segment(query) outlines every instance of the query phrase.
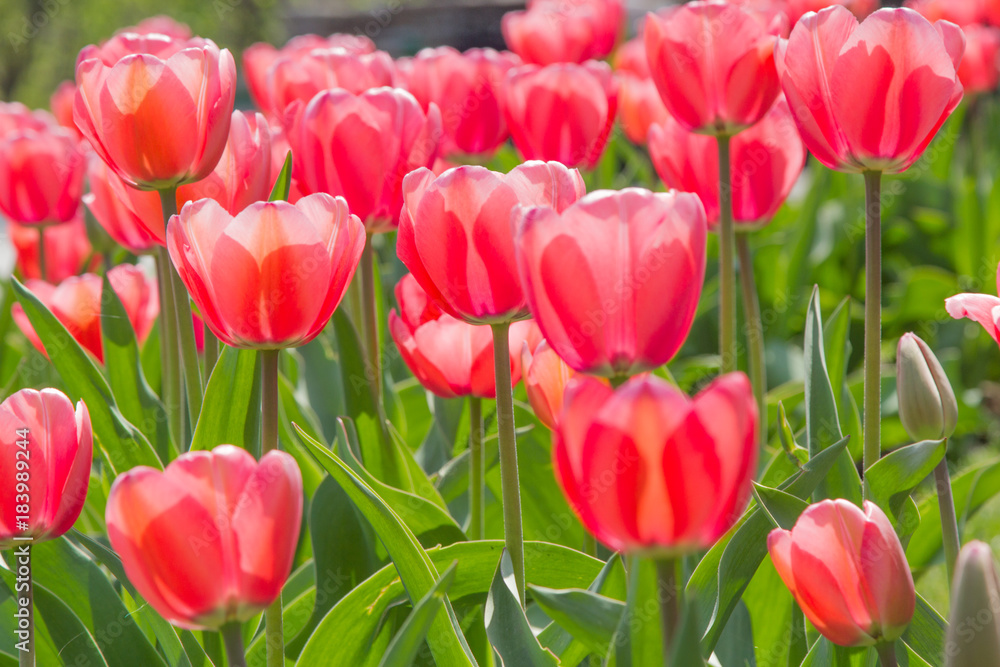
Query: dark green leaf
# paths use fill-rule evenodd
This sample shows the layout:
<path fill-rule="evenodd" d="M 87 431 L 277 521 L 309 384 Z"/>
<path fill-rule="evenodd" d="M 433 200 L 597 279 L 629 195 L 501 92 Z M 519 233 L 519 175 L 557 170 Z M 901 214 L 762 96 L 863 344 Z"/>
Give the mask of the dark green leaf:
<path fill-rule="evenodd" d="M 552 653 L 541 647 L 535 637 L 519 603 L 519 598 L 515 584 L 513 567 L 506 548 L 502 553 L 488 596 L 484 614 L 488 637 L 498 656 L 503 667 L 557 667 L 558 661 Z"/>
<path fill-rule="evenodd" d="M 624 603 L 587 590 L 580 589 L 558 590 L 543 587 L 531 586 L 529 589 L 532 597 L 551 619 L 567 631 L 574 637 L 586 644 L 590 651 L 599 655 L 605 655 L 624 610 Z"/>
<path fill-rule="evenodd" d="M 793 495 L 780 490 L 754 483 L 754 494 L 764 511 L 775 526 L 787 530 L 791 530 L 800 515 L 808 506 L 807 502 Z"/>
<path fill-rule="evenodd" d="M 946 453 L 946 440 L 924 441 L 900 448 L 883 457 L 868 469 L 865 475 L 865 484 L 870 492 L 869 498 L 881 507 L 893 521 L 899 535 L 910 535 L 917 526 L 911 521 L 903 524 L 904 509 L 912 491 L 931 474 Z M 907 514 L 918 520 L 919 516 Z"/>
<path fill-rule="evenodd" d="M 380 667 L 409 667 L 415 658 L 429 631 L 434 618 L 443 608 L 443 601 L 454 579 L 457 563 L 452 563 L 432 588 L 414 607 L 407 619 L 390 644 L 380 663 Z"/>
<path fill-rule="evenodd" d="M 202 410 L 196 426 L 191 446 L 191 451 L 210 450 L 221 444 L 232 444 L 255 454 L 259 451 L 260 387 L 258 355 L 256 351 L 224 346 L 208 381 Z"/>

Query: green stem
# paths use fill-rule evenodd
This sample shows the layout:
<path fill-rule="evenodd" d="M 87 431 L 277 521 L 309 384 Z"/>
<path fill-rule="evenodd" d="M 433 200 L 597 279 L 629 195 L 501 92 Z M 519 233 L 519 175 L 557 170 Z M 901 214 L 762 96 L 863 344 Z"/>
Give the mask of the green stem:
<path fill-rule="evenodd" d="M 746 321 L 746 332 L 749 356 L 749 373 L 759 413 L 759 435 L 761 444 L 766 446 L 768 434 L 768 416 L 766 399 L 767 385 L 763 328 L 759 300 L 755 283 L 753 262 L 749 244 L 749 236 L 745 233 L 736 234 L 736 241 L 740 266 L 740 276 Z"/>
<path fill-rule="evenodd" d="M 949 584 L 949 589 L 953 578 L 954 570 L 961 544 L 949 472 L 946 458 L 943 458 L 935 468 L 934 474 L 939 505 L 946 566 Z"/>
<path fill-rule="evenodd" d="M 233 622 L 225 625 L 220 629 L 227 655 L 229 667 L 247 667 L 246 659 L 241 630 L 241 625 L 237 622 Z"/>
<path fill-rule="evenodd" d="M 367 234 L 359 271 L 361 279 L 361 298 L 363 315 L 362 320 L 368 357 L 367 372 L 374 397 L 378 406 L 382 406 L 382 383 L 377 310 L 375 287 L 375 275 L 376 267 L 372 244 L 373 234 Z"/>
<path fill-rule="evenodd" d="M 509 343 L 509 323 L 492 324 L 497 404 L 498 429 L 505 544 L 512 561 L 516 585 L 522 609 L 525 605 L 525 577 L 521 509 L 511 378 Z"/>
<path fill-rule="evenodd" d="M 730 136 L 722 135 L 717 138 L 720 177 L 719 186 L 720 219 L 719 224 L 719 246 L 720 250 L 719 265 L 720 289 L 720 345 L 721 373 L 735 372 L 737 366 L 735 277 L 734 255 L 735 235 L 732 207 L 730 153 Z"/>
<path fill-rule="evenodd" d="M 203 388 L 193 328 L 194 324 L 187 290 L 167 254 L 169 275 L 173 292 L 173 303 L 176 331 L 176 340 L 179 348 L 190 419 L 192 430 L 197 423 L 203 401 Z M 176 214 L 176 188 L 169 188 L 159 191 L 164 219 L 164 228 L 167 229 L 171 217 Z"/>
<path fill-rule="evenodd" d="M 598 553 L 597 550 L 597 541 L 595 536 L 585 529 L 584 533 L 583 552 L 586 554 L 596 558 Z"/>
<path fill-rule="evenodd" d="M 45 235 L 46 225 L 40 225 L 38 228 L 39 241 L 38 248 L 38 255 L 39 273 L 41 281 L 47 281 L 47 264 L 45 242 Z"/>
<path fill-rule="evenodd" d="M 183 432 L 182 391 L 179 351 L 175 336 L 176 332 L 175 313 L 173 306 L 173 283 L 170 277 L 170 261 L 166 247 L 157 246 L 157 259 L 158 286 L 160 298 L 160 336 L 162 375 L 162 388 L 164 405 L 168 416 L 168 427 L 171 438 L 180 452 L 187 451 L 186 443 Z"/>
<path fill-rule="evenodd" d="M 470 511 L 469 538 L 473 540 L 484 540 L 485 518 L 485 459 L 483 450 L 482 399 L 474 396 L 470 398 L 470 477 L 469 487 L 470 499 L 469 503 Z"/>
<path fill-rule="evenodd" d="M 26 650 L 18 650 L 19 658 L 19 667 L 35 667 L 34 614 L 34 605 L 32 563 L 31 553 L 33 546 L 29 543 L 24 543 L 24 556 L 17 555 L 14 560 L 16 577 L 21 580 L 21 567 L 25 565 L 27 569 L 26 588 L 19 591 L 18 602 L 27 599 L 26 608 L 28 612 Z M 15 555 L 22 550 L 20 546 L 14 550 Z M 22 605 L 18 604 L 16 609 L 20 610 Z"/>
<path fill-rule="evenodd" d="M 866 472 L 881 456 L 880 441 L 880 359 L 881 337 L 881 209 L 880 194 L 881 172 L 867 170 L 864 174 L 866 197 L 866 229 L 865 248 L 866 260 L 864 343 L 864 404 L 863 427 L 863 467 Z"/>
<path fill-rule="evenodd" d="M 677 562 L 675 558 L 665 558 L 655 560 L 657 573 L 658 589 L 658 595 L 661 606 L 661 616 L 664 656 L 664 665 L 669 666 L 671 662 L 671 651 L 678 626 L 680 617 L 679 610 L 679 591 L 676 578 Z"/>
<path fill-rule="evenodd" d="M 278 449 L 278 367 L 280 350 L 260 350 L 262 405 L 261 432 L 261 458 L 270 451 Z M 283 627 L 281 593 L 265 611 L 265 623 L 267 667 L 284 667 Z"/>
<path fill-rule="evenodd" d="M 897 667 L 898 664 L 896 659 L 895 646 L 895 642 L 888 642 L 886 643 L 881 643 L 876 645 L 876 649 L 878 653 L 882 667 Z"/>
<path fill-rule="evenodd" d="M 206 324 L 203 324 L 204 356 L 205 376 L 206 384 L 218 359 L 219 353 L 219 340 L 209 328 Z"/>

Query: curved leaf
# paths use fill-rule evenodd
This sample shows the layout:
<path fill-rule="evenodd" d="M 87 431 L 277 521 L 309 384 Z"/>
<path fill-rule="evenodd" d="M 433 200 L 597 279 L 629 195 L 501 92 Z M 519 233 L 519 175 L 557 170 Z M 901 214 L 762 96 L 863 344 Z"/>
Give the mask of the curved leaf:
<path fill-rule="evenodd" d="M 504 548 L 490 589 L 484 613 L 487 632 L 490 642 L 500 659 L 500 664 L 504 667 L 557 667 L 558 661 L 553 654 L 540 646 L 519 603 L 519 597 L 514 579 L 513 566 L 509 555 Z"/>

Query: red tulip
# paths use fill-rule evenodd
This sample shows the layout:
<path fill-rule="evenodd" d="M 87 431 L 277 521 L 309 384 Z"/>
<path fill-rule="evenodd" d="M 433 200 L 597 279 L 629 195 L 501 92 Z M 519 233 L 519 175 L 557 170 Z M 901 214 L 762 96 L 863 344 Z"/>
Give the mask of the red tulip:
<path fill-rule="evenodd" d="M 509 322 L 525 318 L 528 313 L 515 262 L 511 215 L 517 204 L 536 205 L 561 210 L 578 199 L 586 191 L 580 174 L 557 163 L 527 162 L 504 175 L 476 166 L 465 166 L 452 169 L 437 177 L 428 169 L 419 169 L 407 175 L 403 185 L 404 200 L 396 253 L 435 303 L 453 317 L 477 324 Z"/>
<path fill-rule="evenodd" d="M 567 386 L 560 418 L 553 435 L 553 457 L 556 476 L 570 504 L 586 528 L 611 549 L 628 552 L 683 554 L 710 547 L 737 521 L 748 504 L 757 457 L 756 435 L 758 416 L 749 381 L 741 372 L 722 375 L 691 400 L 664 380 L 651 375 L 633 378 L 616 390 L 593 378 L 580 375 Z"/>
<path fill-rule="evenodd" d="M 50 109 L 59 126 L 64 127 L 78 139 L 83 139 L 83 135 L 76 126 L 74 121 L 73 112 L 74 101 L 76 92 L 76 84 L 72 81 L 62 81 L 50 97 Z"/>
<path fill-rule="evenodd" d="M 318 93 L 327 89 L 342 88 L 353 94 L 359 94 L 370 89 L 386 86 L 393 87 L 397 78 L 392 57 L 387 52 L 356 53 L 339 48 L 325 48 L 280 56 L 270 67 L 267 73 L 265 111 L 279 118 L 290 103 L 299 100 L 305 105 Z"/>
<path fill-rule="evenodd" d="M 86 405 L 81 401 L 75 406 L 60 390 L 48 388 L 43 390 L 23 389 L 7 397 L 0 406 L 0 452 L 5 463 L 0 468 L 0 549 L 11 548 L 20 543 L 15 537 L 31 537 L 34 544 L 57 538 L 69 530 L 80 514 L 86 498 L 92 463 L 93 442 L 90 418 Z"/>
<path fill-rule="evenodd" d="M 167 621 L 182 628 L 218 630 L 223 624 L 248 621 L 278 597 L 292 567 L 300 530 L 303 501 L 302 477 L 294 458 L 278 449 L 266 453 L 258 463 L 248 452 L 232 445 L 220 445 L 213 450 L 184 453 L 161 471 L 140 465 L 116 478 L 108 495 L 106 518 L 110 543 L 121 558 L 125 573 L 145 600 Z"/>
<path fill-rule="evenodd" d="M 812 505 L 800 516 L 792 530 L 774 529 L 768 537 L 768 547 L 774 566 L 809 620 L 827 639 L 841 646 L 869 646 L 879 642 L 891 642 L 903 634 L 915 611 L 914 584 L 903 549 L 890 521 L 879 507 L 865 500 L 863 510 L 845 499 L 823 501 Z"/>
<path fill-rule="evenodd" d="M 965 293 L 945 299 L 945 307 L 949 315 L 955 319 L 968 318 L 982 325 L 993 339 L 1000 344 L 1000 297 L 985 294 Z M 1000 267 L 998 267 L 997 283 L 1000 294 Z"/>
<path fill-rule="evenodd" d="M 102 277 L 89 273 L 68 278 L 57 286 L 40 280 L 28 280 L 25 284 L 67 329 L 77 342 L 96 357 L 98 361 L 103 361 L 103 351 L 101 327 L 102 294 Z M 114 267 L 107 274 L 112 288 L 121 300 L 140 345 L 145 341 L 159 312 L 158 294 L 155 280 L 147 279 L 135 265 L 122 264 Z M 36 349 L 46 355 L 45 348 L 20 304 L 14 304 L 12 311 L 14 321 Z"/>
<path fill-rule="evenodd" d="M 879 8 L 880 0 L 785 0 L 786 7 L 784 9 L 790 25 L 794 26 L 802 16 L 810 12 L 818 12 L 827 7 L 835 5 L 842 5 L 848 9 L 860 19 L 864 19 Z"/>
<path fill-rule="evenodd" d="M 786 101 L 780 97 L 765 117 L 757 124 L 733 137 L 730 145 L 733 210 L 735 221 L 745 227 L 768 222 L 785 200 L 801 173 L 807 156 L 806 148 L 796 128 Z M 698 194 L 704 204 L 711 229 L 719 223 L 719 175 L 717 141 L 715 137 L 686 132 L 672 117 L 660 126 L 651 127 L 649 134 L 649 150 L 656 170 L 667 187 Z"/>
<path fill-rule="evenodd" d="M 349 213 L 344 199 L 318 194 L 302 198 L 294 205 L 284 202 L 257 202 L 233 217 L 213 200 L 204 199 L 188 204 L 169 223 L 167 245 L 170 257 L 210 330 L 225 344 L 241 348 L 272 349 L 302 345 L 313 339 L 327 323 L 344 294 L 360 258 L 365 241 L 363 224 Z"/>
<path fill-rule="evenodd" d="M 704 277 L 707 223 L 703 206 L 696 195 L 676 192 L 654 193 L 636 187 L 618 191 L 594 191 L 561 213 L 545 208 L 526 209 L 520 219 L 516 236 L 517 264 L 531 313 L 549 344 L 568 365 L 578 371 L 605 376 L 624 376 L 655 368 L 669 361 L 683 344 L 693 321 Z"/>
<path fill-rule="evenodd" d="M 589 61 L 582 65 L 558 64 L 541 67 L 530 65 L 511 69 L 504 84 L 505 112 L 514 143 L 526 160 L 556 160 L 570 167 L 584 166 L 592 169 L 601 157 L 609 137 L 617 109 L 617 84 L 608 66 L 604 63 Z"/>
<path fill-rule="evenodd" d="M 526 391 L 530 404 L 538 419 L 550 429 L 557 429 L 558 417 L 562 407 L 565 388 L 570 379 L 577 374 L 567 365 L 543 339 L 533 352 L 527 343 L 521 349 L 521 362 Z"/>
<path fill-rule="evenodd" d="M 179 187 L 177 191 L 177 204 L 179 209 L 189 201 L 207 198 L 214 199 L 231 214 L 235 215 L 254 202 L 267 200 L 272 187 L 270 132 L 266 119 L 260 114 L 245 114 L 240 111 L 233 111 L 228 140 L 221 157 L 213 172 L 203 180 Z"/>
<path fill-rule="evenodd" d="M 433 303 L 411 274 L 407 274 L 397 283 L 395 291 L 400 313 L 393 309 L 389 315 L 389 330 L 406 365 L 426 389 L 442 397 L 471 396 L 494 399 L 496 395 L 492 333 L 490 327 L 470 324 L 447 315 Z M 519 349 L 531 324 L 527 321 L 513 323 L 509 331 L 509 344 L 512 349 Z M 521 377 L 522 369 L 519 359 L 511 355 L 511 384 L 515 386 Z"/>
<path fill-rule="evenodd" d="M 969 25 L 962 28 L 966 39 L 966 48 L 957 73 L 966 93 L 970 95 L 994 91 L 1000 82 L 1000 28 L 980 25 Z"/>
<path fill-rule="evenodd" d="M 651 73 L 667 109 L 686 130 L 703 133 L 732 135 L 758 122 L 766 113 L 776 98 L 780 88 L 774 60 L 775 35 L 781 27 L 773 22 L 766 23 L 768 17 L 738 5 L 697 1 L 647 15 L 644 36 Z"/>
<path fill-rule="evenodd" d="M 13 221 L 24 224 L 49 224 L 69 221 L 78 214 L 83 190 L 83 180 L 86 167 L 84 155 L 77 147 L 77 141 L 67 130 L 51 128 L 43 131 L 15 131 L 0 138 L 0 211 Z"/>
<path fill-rule="evenodd" d="M 46 276 L 48 280 L 57 283 L 80 272 L 87 260 L 91 260 L 89 269 L 95 269 L 101 258 L 93 256 L 93 249 L 87 235 L 85 222 L 82 215 L 67 223 L 45 227 L 42 231 L 45 239 L 46 265 Z M 8 232 L 17 254 L 17 265 L 23 277 L 29 279 L 41 279 L 39 263 L 39 227 L 21 225 L 11 222 L 8 226 Z"/>
<path fill-rule="evenodd" d="M 612 52 L 622 29 L 625 17 L 625 9 L 623 0 L 549 0 L 545 2 L 533 2 L 527 11 L 514 11 L 506 13 L 502 20 L 502 31 L 508 47 L 522 58 L 526 63 L 544 65 L 559 63 L 581 63 L 587 60 L 603 58 Z"/>
<path fill-rule="evenodd" d="M 628 72 L 646 80 L 651 77 L 651 73 L 645 47 L 645 43 L 642 37 L 637 37 L 629 40 L 616 50 L 613 60 L 613 69 L 619 73 Z"/>
<path fill-rule="evenodd" d="M 176 41 L 155 33 L 142 37 L 129 33 L 114 38 L 101 48 L 87 47 L 81 52 L 76 71 L 77 93 L 73 112 L 77 125 L 99 155 L 126 183 L 146 189 L 163 189 L 203 179 L 214 169 L 225 147 L 235 95 L 235 64 L 229 50 L 221 50 L 209 40 Z M 133 52 L 134 45 L 118 46 L 134 38 L 144 49 L 155 43 L 155 49 Z"/>
<path fill-rule="evenodd" d="M 159 196 L 155 192 L 138 190 L 127 185 L 99 158 L 92 156 L 88 168 L 88 179 L 91 191 L 83 196 L 83 201 L 97 221 L 112 239 L 133 253 L 140 254 L 149 250 L 157 244 L 165 244 L 163 215 Z"/>
<path fill-rule="evenodd" d="M 502 84 L 507 71 L 521 63 L 514 54 L 486 49 L 471 49 L 463 53 L 446 46 L 421 51 L 414 57 L 397 64 L 407 88 L 427 111 L 432 102 L 438 106 L 442 115 L 443 135 L 440 149 L 445 155 L 462 154 L 491 154 L 509 135 L 502 107 Z"/>
<path fill-rule="evenodd" d="M 307 194 L 324 193 L 343 196 L 350 206 L 350 211 L 364 222 L 368 233 L 392 231 L 397 225 L 401 206 L 403 177 L 415 169 L 433 164 L 441 131 L 440 113 L 434 105 L 426 115 L 412 94 L 400 89 L 379 88 L 356 95 L 342 89 L 327 90 L 318 94 L 306 105 L 297 103 L 288 109 L 287 139 L 292 148 L 299 187 Z"/>
<path fill-rule="evenodd" d="M 32 130 L 37 131 L 46 131 L 58 125 L 55 118 L 49 113 L 43 110 L 36 110 L 32 111 L 19 102 L 0 102 L 0 141 L 8 135 L 16 131 Z"/>
<path fill-rule="evenodd" d="M 807 147 L 825 166 L 847 172 L 880 171 L 894 174 L 905 170 L 917 160 L 946 118 L 962 99 L 962 87 L 955 72 L 965 46 L 961 30 L 949 22 L 931 23 L 910 9 L 884 9 L 876 12 L 860 24 L 847 8 L 836 6 L 804 17 L 777 51 L 783 89 Z"/>

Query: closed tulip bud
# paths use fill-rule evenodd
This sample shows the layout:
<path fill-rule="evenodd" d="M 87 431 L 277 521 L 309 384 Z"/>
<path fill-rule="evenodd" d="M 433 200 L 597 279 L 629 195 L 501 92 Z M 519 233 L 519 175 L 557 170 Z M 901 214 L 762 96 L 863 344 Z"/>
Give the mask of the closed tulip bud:
<path fill-rule="evenodd" d="M 382 87 L 394 87 L 396 83 L 396 73 L 392 58 L 387 52 L 356 53 L 339 48 L 325 48 L 281 56 L 271 66 L 267 74 L 268 112 L 280 116 L 289 104 L 297 100 L 307 104 L 318 92 L 339 87 L 355 95 L 370 89 Z"/>
<path fill-rule="evenodd" d="M 530 3 L 527 10 L 507 12 L 503 17 L 501 27 L 507 45 L 527 63 L 545 65 L 562 62 L 580 63 L 590 59 L 600 59 L 611 53 L 622 30 L 626 14 L 623 0 L 536 0 Z"/>
<path fill-rule="evenodd" d="M 0 138 L 0 213 L 20 224 L 46 224 L 67 222 L 78 215 L 83 189 L 86 161 L 84 154 L 78 149 L 78 140 L 66 130 L 51 128 L 43 131 L 29 130 L 14 132 Z"/>
<path fill-rule="evenodd" d="M 1000 580 L 990 547 L 981 541 L 972 541 L 964 546 L 959 553 L 952 585 L 951 609 L 944 651 L 946 658 L 946 667 L 1000 667 Z"/>
<path fill-rule="evenodd" d="M 768 537 L 768 548 L 776 570 L 802 609 L 803 613 L 823 636 L 841 646 L 866 646 L 893 641 L 903 634 L 914 614 L 916 598 L 913 580 L 900 542 L 887 516 L 877 505 L 865 500 L 863 510 L 847 500 L 837 499 L 814 503 L 802 513 L 792 530 L 774 529 Z"/>
<path fill-rule="evenodd" d="M 35 544 L 57 538 L 71 528 L 80 514 L 86 498 L 92 463 L 93 441 L 90 417 L 86 405 L 81 401 L 75 405 L 60 391 L 50 388 L 42 390 L 23 389 L 11 395 L 0 404 L 0 453 L 3 463 L 0 467 L 0 549 L 9 548 L 19 543 L 14 537 L 30 537 Z"/>
<path fill-rule="evenodd" d="M 897 392 L 900 418 L 909 436 L 915 440 L 937 440 L 951 436 L 955 429 L 957 421 L 957 403 L 955 395 L 944 371 L 933 352 L 925 342 L 912 333 L 906 333 L 899 340 L 897 355 Z"/>
<path fill-rule="evenodd" d="M 301 473 L 294 459 L 284 451 L 270 450 L 258 463 L 248 452 L 232 445 L 220 445 L 213 450 L 182 454 L 162 472 L 142 465 L 117 477 L 107 498 L 106 519 L 109 539 L 127 575 L 143 598 L 169 622 L 181 628 L 217 630 L 226 623 L 247 621 L 267 607 L 278 596 L 290 572 L 300 532 L 303 497 Z"/>

